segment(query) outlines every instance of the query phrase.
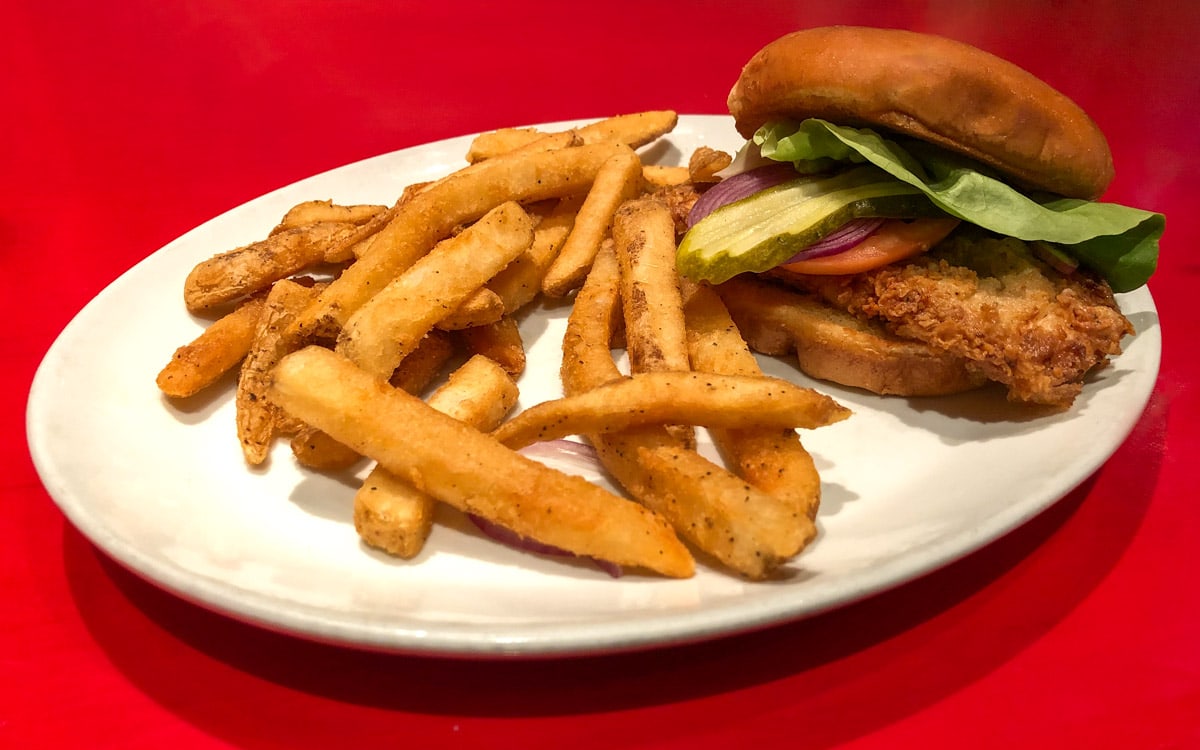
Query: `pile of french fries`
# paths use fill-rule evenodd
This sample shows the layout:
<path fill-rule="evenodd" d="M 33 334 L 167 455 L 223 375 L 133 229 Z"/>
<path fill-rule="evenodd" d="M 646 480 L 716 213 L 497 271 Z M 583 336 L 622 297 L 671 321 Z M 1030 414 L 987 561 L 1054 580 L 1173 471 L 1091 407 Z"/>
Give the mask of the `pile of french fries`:
<path fill-rule="evenodd" d="M 693 152 L 686 168 L 643 164 L 637 150 L 673 130 L 676 113 L 656 111 L 614 117 L 562 132 L 504 128 L 474 139 L 462 169 L 433 182 L 410 185 L 392 206 L 306 202 L 291 208 L 266 238 L 198 263 L 184 283 L 187 310 L 213 320 L 196 339 L 179 348 L 156 380 L 168 398 L 184 399 L 212 386 L 237 367 L 236 430 L 247 464 L 264 464 L 276 440 L 289 439 L 296 462 L 315 471 L 344 471 L 367 459 L 374 462 L 353 499 L 353 521 L 364 543 L 405 559 L 418 555 L 429 536 L 440 502 L 541 545 L 671 577 L 691 577 L 700 558 L 749 579 L 765 579 L 813 540 L 821 482 L 797 432 L 843 420 L 850 412 L 823 394 L 763 374 L 715 289 L 681 280 L 675 269 L 676 244 L 687 209 L 731 158 L 706 147 Z M 542 300 L 572 302 L 562 347 L 562 397 L 512 413 L 527 360 L 517 321 Z M 589 441 L 621 495 L 518 453 L 524 446 L 576 435 Z M 723 457 L 719 464 L 697 453 L 695 428 L 706 428 Z M 628 352 L 628 374 L 618 368 L 615 347 Z"/>

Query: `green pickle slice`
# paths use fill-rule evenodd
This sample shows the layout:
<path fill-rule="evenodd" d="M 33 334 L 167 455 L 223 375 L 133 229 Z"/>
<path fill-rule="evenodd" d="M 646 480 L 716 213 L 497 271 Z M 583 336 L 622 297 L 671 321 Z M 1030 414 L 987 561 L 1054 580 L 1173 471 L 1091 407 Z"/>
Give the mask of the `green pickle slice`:
<path fill-rule="evenodd" d="M 720 283 L 742 272 L 763 272 L 778 265 L 853 219 L 870 217 L 909 218 L 946 215 L 919 190 L 872 166 L 861 166 L 829 176 L 808 176 L 777 185 L 717 209 L 693 226 L 684 236 L 677 251 L 677 268 L 682 275 L 693 280 Z"/>

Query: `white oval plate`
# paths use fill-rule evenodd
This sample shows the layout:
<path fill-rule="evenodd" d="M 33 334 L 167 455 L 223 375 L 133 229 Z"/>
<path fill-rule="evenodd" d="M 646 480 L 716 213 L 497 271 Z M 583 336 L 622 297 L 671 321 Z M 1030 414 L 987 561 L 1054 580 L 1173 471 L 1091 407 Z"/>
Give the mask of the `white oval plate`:
<path fill-rule="evenodd" d="M 57 338 L 35 377 L 27 408 L 28 445 L 45 486 L 71 522 L 96 545 L 128 568 L 184 598 L 251 623 L 324 641 L 390 651 L 452 655 L 542 655 L 610 652 L 700 640 L 812 615 L 886 589 L 955 560 L 1014 528 L 1063 496 L 1097 469 L 1126 438 L 1150 397 L 1159 365 L 1161 341 L 1153 299 L 1145 288 L 1119 300 L 1138 330 L 1121 356 L 1089 381 L 1073 409 L 1063 414 L 1031 418 L 1006 404 L 997 389 L 943 399 L 888 399 L 817 383 L 855 411 L 848 421 L 803 435 L 824 479 L 819 538 L 778 581 L 754 584 L 704 567 L 689 581 L 633 575 L 615 579 L 588 565 L 538 557 L 496 545 L 448 512 L 414 562 L 393 560 L 360 544 L 350 518 L 356 476 L 331 477 L 300 470 L 281 443 L 264 471 L 247 469 L 235 438 L 231 387 L 181 405 L 160 396 L 153 379 L 177 346 L 191 340 L 205 325 L 182 306 L 182 281 L 195 262 L 264 236 L 289 207 L 303 200 L 331 198 L 340 203 L 391 203 L 407 184 L 441 176 L 461 166 L 470 138 L 462 136 L 357 162 L 272 192 L 201 225 L 136 265 L 91 301 Z M 536 309 L 523 323 L 529 366 L 520 383 L 523 405 L 559 396 L 560 343 L 567 309 Z M 645 153 L 659 163 L 677 163 L 701 143 L 732 151 L 741 143 L 726 116 L 683 116 L 674 134 Z M 767 372 L 811 385 L 789 362 L 763 359 Z"/>

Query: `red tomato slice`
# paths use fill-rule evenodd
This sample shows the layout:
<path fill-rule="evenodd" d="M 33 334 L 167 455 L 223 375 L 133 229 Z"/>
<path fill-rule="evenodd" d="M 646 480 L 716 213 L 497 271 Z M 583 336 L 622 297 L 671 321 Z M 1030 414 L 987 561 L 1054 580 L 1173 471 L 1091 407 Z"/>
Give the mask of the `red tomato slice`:
<path fill-rule="evenodd" d="M 926 251 L 946 237 L 958 225 L 959 220 L 951 218 L 887 220 L 873 233 L 857 245 L 837 254 L 785 264 L 778 267 L 797 273 L 817 275 L 843 275 L 859 273 L 881 267 L 919 254 Z"/>

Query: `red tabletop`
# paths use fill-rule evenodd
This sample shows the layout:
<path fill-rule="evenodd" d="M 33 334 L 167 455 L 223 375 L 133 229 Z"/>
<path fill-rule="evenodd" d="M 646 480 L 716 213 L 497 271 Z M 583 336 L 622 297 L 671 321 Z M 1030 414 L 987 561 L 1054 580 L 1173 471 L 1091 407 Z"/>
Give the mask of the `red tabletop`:
<path fill-rule="evenodd" d="M 1200 5 L 1169 0 L 822 3 L 801 1 L 548 3 L 282 2 L 176 2 L 10 3 L 1 47 L 0 244 L 8 273 L 3 294 L 3 510 L 0 514 L 0 747 L 154 748 L 391 746 L 742 747 L 764 740 L 816 748 L 985 747 L 1200 748 L 1200 605 L 1194 560 L 1200 529 L 1195 457 L 1200 449 L 1196 294 L 1199 197 L 1194 172 L 1200 152 Z M 719 113 L 738 68 L 760 45 L 793 28 L 844 22 L 905 27 L 956 36 L 1016 61 L 1068 93 L 1093 115 L 1110 137 L 1118 172 L 1107 198 L 1167 214 L 1160 269 L 1151 284 L 1164 336 L 1162 368 L 1153 397 L 1129 439 L 1097 473 L 1044 514 L 966 559 L 893 591 L 816 618 L 706 643 L 609 657 L 487 662 L 371 654 L 267 632 L 179 600 L 119 567 L 64 520 L 34 472 L 25 440 L 24 405 L 36 366 L 58 332 L 87 301 L 126 269 L 190 228 L 257 195 L 328 168 L 425 141 L 502 126 L 665 108 L 685 113 Z"/>

